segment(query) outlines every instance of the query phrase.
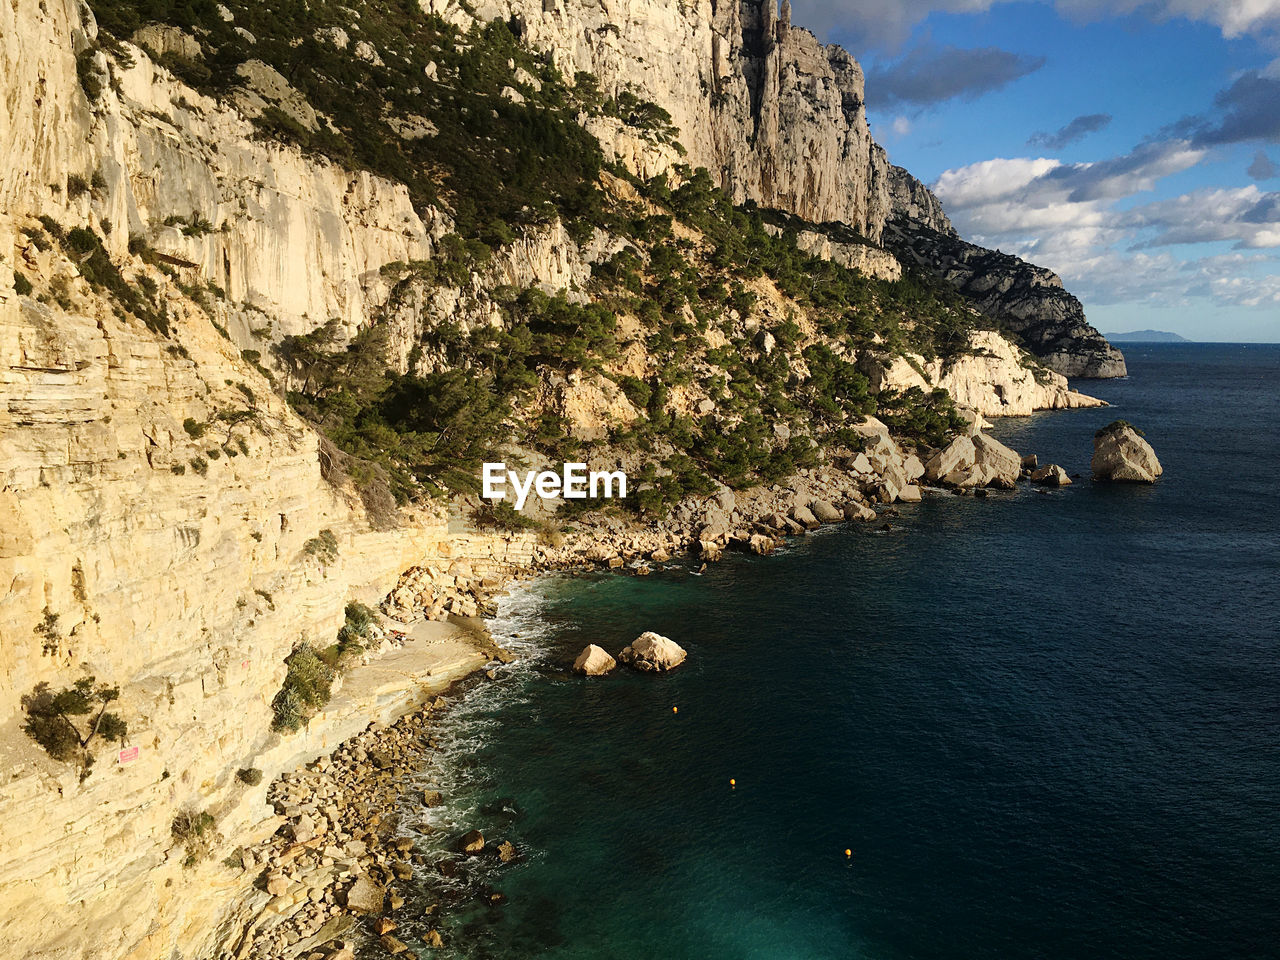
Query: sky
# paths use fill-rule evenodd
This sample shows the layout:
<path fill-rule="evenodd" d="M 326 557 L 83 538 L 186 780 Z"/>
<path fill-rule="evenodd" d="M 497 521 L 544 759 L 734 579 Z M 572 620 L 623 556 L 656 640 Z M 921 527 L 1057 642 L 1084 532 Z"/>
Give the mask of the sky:
<path fill-rule="evenodd" d="M 1083 303 L 1091 323 L 1104 332 L 1160 328 L 1200 341 L 1280 341 L 1280 0 L 793 0 L 795 23 L 845 47 L 859 59 L 867 75 L 867 106 L 874 134 L 894 161 L 932 187 L 963 237 L 1054 269 Z"/>

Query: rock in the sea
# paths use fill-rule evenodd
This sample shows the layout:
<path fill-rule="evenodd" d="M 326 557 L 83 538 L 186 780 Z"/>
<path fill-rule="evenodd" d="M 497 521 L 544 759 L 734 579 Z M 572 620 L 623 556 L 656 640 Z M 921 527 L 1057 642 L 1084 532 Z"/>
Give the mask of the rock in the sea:
<path fill-rule="evenodd" d="M 859 520 L 865 522 L 873 521 L 878 518 L 875 510 L 865 504 L 859 502 L 854 500 L 851 500 L 845 503 L 843 510 L 846 519 L 851 520 Z"/>
<path fill-rule="evenodd" d="M 791 518 L 798 524 L 807 529 L 814 529 L 820 526 L 820 522 L 808 506 L 797 505 L 791 509 Z"/>
<path fill-rule="evenodd" d="M 497 850 L 500 861 L 504 863 L 508 863 L 514 860 L 517 855 L 514 845 L 509 841 L 502 841 L 497 845 Z"/>
<path fill-rule="evenodd" d="M 646 632 L 620 653 L 619 660 L 642 672 L 666 672 L 678 666 L 687 658 L 687 652 L 672 640 L 652 632 Z"/>
<path fill-rule="evenodd" d="M 378 914 L 382 913 L 385 897 L 385 889 L 367 877 L 361 876 L 357 880 L 347 893 L 347 908 L 355 913 Z"/>
<path fill-rule="evenodd" d="M 458 846 L 459 851 L 464 854 L 473 855 L 477 854 L 483 851 L 485 845 L 485 841 L 482 833 L 478 830 L 472 830 L 465 834 L 460 840 Z"/>
<path fill-rule="evenodd" d="M 1126 421 L 1118 420 L 1095 433 L 1092 463 L 1093 478 L 1098 481 L 1152 483 L 1162 475 L 1163 469 L 1152 448 L 1138 431 Z"/>
<path fill-rule="evenodd" d="M 982 469 L 982 479 L 978 486 L 998 485 L 1007 486 L 1014 485 L 1021 476 L 1022 460 L 1020 455 L 1005 445 L 985 434 L 978 434 L 972 438 L 976 455 L 976 465 Z"/>
<path fill-rule="evenodd" d="M 432 929 L 424 936 L 424 942 L 426 946 L 434 949 L 438 949 L 444 946 L 442 937 L 438 930 Z"/>
<path fill-rule="evenodd" d="M 965 436 L 957 437 L 945 448 L 934 455 L 925 466 L 925 478 L 930 482 L 940 482 L 957 487 L 982 487 L 991 486 L 1010 487 L 1021 477 L 1023 466 L 1022 456 L 984 433 L 977 433 L 971 437 Z"/>
<path fill-rule="evenodd" d="M 1031 476 L 1032 482 L 1038 485 L 1058 487 L 1072 485 L 1072 480 L 1063 468 L 1056 464 L 1050 464 L 1036 470 Z"/>
<path fill-rule="evenodd" d="M 844 520 L 844 514 L 832 504 L 825 500 L 814 500 L 809 505 L 809 509 L 817 520 L 823 523 L 836 523 Z"/>
<path fill-rule="evenodd" d="M 408 946 L 402 941 L 390 935 L 385 935 L 380 938 L 380 943 L 387 952 L 393 955 L 399 955 L 408 951 Z"/>
<path fill-rule="evenodd" d="M 588 676 L 599 676 L 607 674 L 616 667 L 617 661 L 606 651 L 598 645 L 590 644 L 578 656 L 573 665 L 574 672 Z"/>
<path fill-rule="evenodd" d="M 930 482 L 939 482 L 961 470 L 971 467 L 975 461 L 976 453 L 973 441 L 969 436 L 958 436 L 946 447 L 933 456 L 926 464 L 924 476 Z"/>
<path fill-rule="evenodd" d="M 898 501 L 906 503 L 917 503 L 922 501 L 922 492 L 920 487 L 914 484 L 910 484 L 902 488 L 899 494 Z"/>
<path fill-rule="evenodd" d="M 772 553 L 776 546 L 775 542 L 771 537 L 758 533 L 751 536 L 749 542 L 749 549 L 754 554 L 764 556 Z"/>

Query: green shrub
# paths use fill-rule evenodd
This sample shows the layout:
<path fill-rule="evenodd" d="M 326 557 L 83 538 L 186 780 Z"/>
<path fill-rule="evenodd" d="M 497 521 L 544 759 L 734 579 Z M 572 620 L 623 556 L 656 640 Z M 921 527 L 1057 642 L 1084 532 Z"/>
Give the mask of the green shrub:
<path fill-rule="evenodd" d="M 14 270 L 14 288 L 16 293 L 20 296 L 29 296 L 33 290 L 33 284 L 21 273 Z"/>
<path fill-rule="evenodd" d="M 333 563 L 338 559 L 339 545 L 336 537 L 331 529 L 325 528 L 315 537 L 305 542 L 303 550 L 307 556 L 316 558 L 326 563 Z"/>
<path fill-rule="evenodd" d="M 1105 435 L 1116 432 L 1128 428 L 1132 430 L 1140 437 L 1145 437 L 1145 433 L 1141 430 L 1135 427 L 1129 422 L 1123 419 L 1118 419 L 1095 432 L 1095 439 L 1101 438 Z"/>
<path fill-rule="evenodd" d="M 183 845 L 185 853 L 182 865 L 187 868 L 193 867 L 208 857 L 216 840 L 214 817 L 206 811 L 188 809 L 179 812 L 172 821 L 171 828 L 172 836 Z"/>
<path fill-rule="evenodd" d="M 22 705 L 26 714 L 22 729 L 55 759 L 80 765 L 81 781 L 88 777 L 93 761 L 91 750 L 97 741 L 122 742 L 127 735 L 127 723 L 116 714 L 108 711 L 108 707 L 119 698 L 119 688 L 97 683 L 94 677 L 88 676 L 76 681 L 75 685 L 55 692 L 45 683 L 39 684 L 32 693 L 22 698 Z"/>
<path fill-rule="evenodd" d="M 328 703 L 335 674 L 332 668 L 323 661 L 313 647 L 303 642 L 286 660 L 287 672 L 282 688 L 273 699 L 272 706 L 274 715 L 272 729 L 277 732 L 294 732 L 301 728 L 315 712 Z"/>
<path fill-rule="evenodd" d="M 193 439 L 199 439 L 203 437 L 207 430 L 207 424 L 195 420 L 194 418 L 189 417 L 184 420 L 183 426 L 186 433 Z"/>
<path fill-rule="evenodd" d="M 76 174 L 68 175 L 66 189 L 67 196 L 71 199 L 76 199 L 84 195 L 90 191 L 90 186 L 88 181 L 82 176 Z"/>
<path fill-rule="evenodd" d="M 236 776 L 239 781 L 249 786 L 257 786 L 263 781 L 263 773 L 261 769 L 255 768 L 243 768 L 238 770 Z"/>

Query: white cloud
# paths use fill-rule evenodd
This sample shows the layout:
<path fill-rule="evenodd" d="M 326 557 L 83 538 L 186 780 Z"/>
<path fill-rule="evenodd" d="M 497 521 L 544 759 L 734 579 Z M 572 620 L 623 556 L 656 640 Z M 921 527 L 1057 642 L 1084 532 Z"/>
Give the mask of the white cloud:
<path fill-rule="evenodd" d="M 1184 304 L 1194 297 L 1208 297 L 1222 303 L 1245 306 L 1271 304 L 1280 289 L 1275 257 L 1242 253 L 1186 259 L 1168 248 L 1201 243 L 1232 243 L 1241 251 L 1280 247 L 1280 193 L 1265 193 L 1256 186 L 1202 190 L 1122 209 L 1136 195 L 1154 189 L 1160 179 L 1196 164 L 1205 154 L 1182 140 L 1144 145 L 1128 154 L 1091 163 L 1065 164 L 1052 158 L 998 158 L 944 172 L 933 186 L 961 234 L 981 244 L 1014 253 L 1054 269 L 1087 304 L 1127 303 Z"/>
<path fill-rule="evenodd" d="M 982 13 L 1008 0 L 793 0 L 794 22 L 824 37 L 838 36 L 848 42 L 856 54 L 869 48 L 896 50 L 906 41 L 914 27 L 932 13 L 973 14 Z M 1052 0 L 1055 7 L 1062 15 L 1081 21 L 1093 21 L 1137 13 L 1157 22 L 1179 18 L 1212 24 L 1226 37 L 1267 34 L 1280 30 L 1280 0 Z"/>
<path fill-rule="evenodd" d="M 912 127 L 911 121 L 905 116 L 898 116 L 893 121 L 891 127 L 893 134 L 899 137 L 904 137 L 910 134 Z"/>
<path fill-rule="evenodd" d="M 1268 32 L 1280 25 L 1280 0 L 1056 0 L 1056 8 L 1063 14 L 1077 19 L 1094 20 L 1137 13 L 1159 22 L 1179 18 L 1209 23 L 1219 28 L 1225 37 L 1237 37 L 1245 34 Z"/>
<path fill-rule="evenodd" d="M 1155 231 L 1142 245 L 1152 247 L 1211 242 L 1233 242 L 1238 249 L 1260 249 L 1280 247 L 1280 193 L 1263 193 L 1255 184 L 1240 188 L 1205 189 L 1147 204 L 1130 211 L 1119 218 L 1126 228 Z"/>

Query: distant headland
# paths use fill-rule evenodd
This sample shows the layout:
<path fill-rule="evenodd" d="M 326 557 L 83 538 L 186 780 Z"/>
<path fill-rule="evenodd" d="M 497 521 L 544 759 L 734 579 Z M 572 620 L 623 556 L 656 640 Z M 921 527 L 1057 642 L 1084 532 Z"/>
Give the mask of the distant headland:
<path fill-rule="evenodd" d="M 1105 338 L 1111 342 L 1144 343 L 1184 343 L 1193 342 L 1177 334 L 1167 331 L 1149 330 L 1142 330 L 1123 333 L 1104 333 Z"/>

